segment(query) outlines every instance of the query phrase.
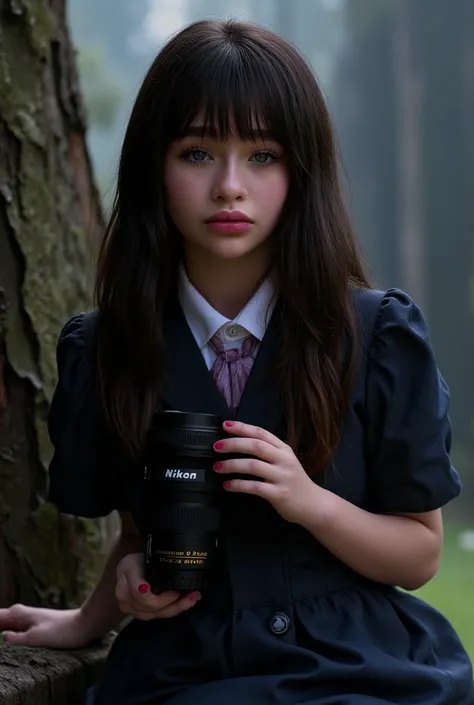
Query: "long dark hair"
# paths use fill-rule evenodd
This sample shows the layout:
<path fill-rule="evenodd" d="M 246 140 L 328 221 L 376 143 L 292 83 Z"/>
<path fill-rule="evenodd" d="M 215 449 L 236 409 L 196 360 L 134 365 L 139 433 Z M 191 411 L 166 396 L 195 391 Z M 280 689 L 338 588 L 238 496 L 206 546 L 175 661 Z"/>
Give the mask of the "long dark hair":
<path fill-rule="evenodd" d="M 95 295 L 101 314 L 98 325 L 98 374 L 105 415 L 114 434 L 135 456 L 142 450 L 153 412 L 159 403 L 163 373 L 163 325 L 166 306 L 175 295 L 181 240 L 167 213 L 163 181 L 164 158 L 170 143 L 183 135 L 197 116 L 204 115 L 206 124 L 217 137 L 226 138 L 234 130 L 242 137 L 253 136 L 256 122 L 284 145 L 290 172 L 290 190 L 275 233 L 274 268 L 282 315 L 283 345 L 277 361 L 288 430 L 288 441 L 302 457 L 312 457 L 312 468 L 321 468 L 336 449 L 358 355 L 357 323 L 350 292 L 352 286 L 367 287 L 338 180 L 335 141 L 326 103 L 310 68 L 294 47 L 269 29 L 236 20 L 196 22 L 179 33 L 160 51 L 143 81 L 128 124 L 121 155 L 115 203 L 100 251 Z M 348 355 L 342 352 L 350 341 Z"/>

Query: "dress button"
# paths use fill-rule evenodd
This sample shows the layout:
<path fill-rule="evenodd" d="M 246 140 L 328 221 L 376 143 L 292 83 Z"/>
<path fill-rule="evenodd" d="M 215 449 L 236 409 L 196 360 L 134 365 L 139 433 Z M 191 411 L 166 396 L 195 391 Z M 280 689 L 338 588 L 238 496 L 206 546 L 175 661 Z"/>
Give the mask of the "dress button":
<path fill-rule="evenodd" d="M 281 635 L 287 633 L 290 627 L 290 620 L 289 616 L 281 612 L 277 612 L 270 618 L 269 623 L 270 629 L 274 634 Z"/>

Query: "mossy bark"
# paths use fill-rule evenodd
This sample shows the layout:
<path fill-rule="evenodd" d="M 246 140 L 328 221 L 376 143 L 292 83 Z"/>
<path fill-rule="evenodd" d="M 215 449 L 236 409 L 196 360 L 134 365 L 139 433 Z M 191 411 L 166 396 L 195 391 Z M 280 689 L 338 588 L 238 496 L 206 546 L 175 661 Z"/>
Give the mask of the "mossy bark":
<path fill-rule="evenodd" d="M 47 501 L 47 468 L 51 452 L 46 426 L 47 409 L 56 380 L 55 349 L 60 328 L 71 314 L 88 308 L 95 243 L 104 226 L 85 142 L 85 120 L 75 63 L 75 56 L 66 21 L 64 0 L 0 0 L 0 607 L 16 602 L 68 607 L 81 601 L 93 582 L 102 561 L 103 548 L 109 537 L 109 524 L 61 516 Z"/>

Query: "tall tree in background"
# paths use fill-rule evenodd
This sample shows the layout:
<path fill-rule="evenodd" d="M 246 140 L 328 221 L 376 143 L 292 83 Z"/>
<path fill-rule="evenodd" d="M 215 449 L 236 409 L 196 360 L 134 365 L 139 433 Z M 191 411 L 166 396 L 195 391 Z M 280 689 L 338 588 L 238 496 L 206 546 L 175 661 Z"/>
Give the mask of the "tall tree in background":
<path fill-rule="evenodd" d="M 464 447 L 466 462 L 474 465 L 474 440 L 469 431 L 474 414 L 473 390 L 474 386 L 474 330 L 469 304 L 469 280 L 474 259 L 474 3 L 470 0 L 454 0 L 448 4 L 440 0 L 423 0 L 411 5 L 411 21 L 415 38 L 415 60 L 423 73 L 422 146 L 427 285 L 433 336 L 443 371 L 447 377 L 453 392 L 453 415 L 456 444 Z"/>
<path fill-rule="evenodd" d="M 56 376 L 55 347 L 60 328 L 71 314 L 88 307 L 93 248 L 90 234 L 98 235 L 103 225 L 85 143 L 85 121 L 75 65 L 75 57 L 67 29 L 63 0 L 34 0 L 28 3 L 1 3 L 0 34 L 0 475 L 0 607 L 16 601 L 57 606 L 76 604 L 83 599 L 100 561 L 100 549 L 107 536 L 108 524 L 58 516 L 56 509 L 45 501 L 47 486 L 46 468 L 51 454 L 46 427 L 46 415 Z"/>
<path fill-rule="evenodd" d="M 357 226 L 358 234 L 375 282 L 381 285 L 398 282 L 397 234 L 399 230 L 398 183 L 395 165 L 396 153 L 395 133 L 396 129 L 396 114 L 395 80 L 392 58 L 393 25 L 388 0 L 380 2 L 371 0 L 346 1 L 346 41 L 340 56 L 336 77 L 336 96 L 334 110 L 342 148 L 344 166 L 347 173 L 347 187 L 350 207 Z"/>
<path fill-rule="evenodd" d="M 426 258 L 423 219 L 424 214 L 421 119 L 421 108 L 423 85 L 423 76 L 419 65 L 415 65 L 415 30 L 410 13 L 410 0 L 397 0 L 394 6 L 393 59 L 395 86 L 396 124 L 395 136 L 396 152 L 396 166 L 398 182 L 400 224 L 398 233 L 399 267 L 401 284 L 417 301 L 426 313 L 428 308 L 426 285 Z"/>
<path fill-rule="evenodd" d="M 420 302 L 427 313 L 440 366 L 451 387 L 456 449 L 463 449 L 463 470 L 472 469 L 474 452 L 470 427 L 474 412 L 472 393 L 474 386 L 474 333 L 468 295 L 474 248 L 474 148 L 474 3 L 470 0 L 416 0 L 346 0 L 347 46 L 341 57 L 338 75 L 337 119 L 353 195 L 354 211 L 361 239 L 376 279 L 383 286 L 401 285 Z"/>

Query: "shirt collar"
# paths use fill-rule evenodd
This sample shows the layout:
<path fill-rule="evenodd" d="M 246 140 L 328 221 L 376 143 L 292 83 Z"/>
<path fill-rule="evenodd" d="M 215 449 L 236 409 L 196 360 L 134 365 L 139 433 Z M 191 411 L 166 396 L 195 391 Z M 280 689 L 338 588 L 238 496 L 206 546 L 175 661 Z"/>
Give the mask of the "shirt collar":
<path fill-rule="evenodd" d="M 200 349 L 203 349 L 215 333 L 223 326 L 232 322 L 241 326 L 261 342 L 264 336 L 274 305 L 274 287 L 270 279 L 266 279 L 241 311 L 233 320 L 227 318 L 215 310 L 197 290 L 189 280 L 185 271 L 181 266 L 179 282 L 179 301 L 189 326 Z"/>

